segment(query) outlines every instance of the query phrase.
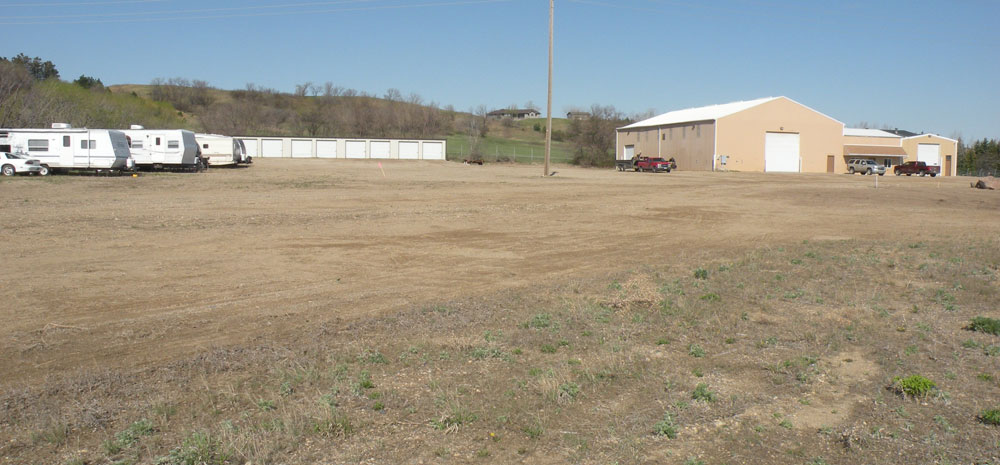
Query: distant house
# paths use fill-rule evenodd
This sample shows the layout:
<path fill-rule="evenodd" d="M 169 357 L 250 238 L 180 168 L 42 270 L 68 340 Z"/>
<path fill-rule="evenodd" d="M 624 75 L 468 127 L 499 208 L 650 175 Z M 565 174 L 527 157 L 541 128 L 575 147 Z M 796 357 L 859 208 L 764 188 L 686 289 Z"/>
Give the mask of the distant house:
<path fill-rule="evenodd" d="M 538 118 L 540 115 L 538 111 L 533 109 L 505 109 L 501 110 L 490 111 L 487 116 L 492 119 L 508 119 L 521 120 L 529 118 Z"/>
<path fill-rule="evenodd" d="M 567 119 L 572 120 L 587 120 L 591 117 L 590 113 L 586 112 L 571 111 L 567 113 Z"/>

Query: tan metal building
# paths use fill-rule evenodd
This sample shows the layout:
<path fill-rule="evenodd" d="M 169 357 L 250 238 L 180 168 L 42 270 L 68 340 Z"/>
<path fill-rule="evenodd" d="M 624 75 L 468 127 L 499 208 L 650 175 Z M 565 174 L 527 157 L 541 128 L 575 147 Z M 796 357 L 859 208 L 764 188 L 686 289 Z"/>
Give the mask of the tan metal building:
<path fill-rule="evenodd" d="M 907 159 L 907 154 L 902 146 L 902 137 L 888 132 L 876 129 L 850 128 L 844 128 L 843 156 L 845 163 L 851 159 L 857 158 L 873 160 L 885 166 L 888 172 L 891 172 L 893 166 L 903 163 Z"/>
<path fill-rule="evenodd" d="M 847 169 L 844 154 L 844 127 L 843 123 L 786 97 L 771 97 L 756 100 L 673 111 L 617 129 L 616 159 L 629 159 L 635 156 L 656 156 L 675 159 L 680 170 L 726 170 L 780 172 L 843 172 Z"/>
<path fill-rule="evenodd" d="M 957 140 L 948 138 L 934 134 L 921 134 L 902 138 L 902 147 L 907 154 L 907 161 L 923 161 L 930 165 L 941 166 L 941 173 L 946 176 L 957 176 Z"/>

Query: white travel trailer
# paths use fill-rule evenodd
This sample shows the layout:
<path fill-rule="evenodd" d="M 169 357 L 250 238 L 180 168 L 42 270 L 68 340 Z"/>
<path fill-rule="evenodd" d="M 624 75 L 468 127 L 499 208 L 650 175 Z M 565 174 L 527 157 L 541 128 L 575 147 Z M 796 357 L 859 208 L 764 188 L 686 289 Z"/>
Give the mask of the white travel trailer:
<path fill-rule="evenodd" d="M 117 130 L 74 128 L 67 124 L 53 123 L 51 129 L 0 129 L 0 152 L 22 153 L 40 161 L 43 169 L 39 174 L 48 175 L 51 171 L 68 170 L 83 170 L 114 171 L 129 170 L 134 167 L 125 133 Z"/>
<path fill-rule="evenodd" d="M 196 134 L 196 139 L 199 145 L 203 159 L 207 160 L 209 166 L 224 166 L 250 162 L 247 156 L 245 147 L 241 140 L 228 136 L 212 134 Z"/>
<path fill-rule="evenodd" d="M 128 138 L 132 155 L 138 168 L 147 169 L 153 169 L 176 168 L 198 170 L 204 169 L 206 165 L 201 155 L 194 133 L 187 130 L 176 130 L 172 129 L 150 130 L 134 124 L 130 129 L 122 130 Z"/>

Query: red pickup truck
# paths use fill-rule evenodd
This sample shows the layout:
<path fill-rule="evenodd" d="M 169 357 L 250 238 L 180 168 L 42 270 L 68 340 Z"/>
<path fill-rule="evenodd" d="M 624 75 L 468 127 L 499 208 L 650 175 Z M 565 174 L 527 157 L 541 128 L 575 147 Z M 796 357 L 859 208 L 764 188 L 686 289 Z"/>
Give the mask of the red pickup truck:
<path fill-rule="evenodd" d="M 915 174 L 922 176 L 928 175 L 934 177 L 940 173 L 940 167 L 926 164 L 925 162 L 919 161 L 909 161 L 895 166 L 893 170 L 894 174 L 898 176 L 904 174 L 908 176 Z"/>

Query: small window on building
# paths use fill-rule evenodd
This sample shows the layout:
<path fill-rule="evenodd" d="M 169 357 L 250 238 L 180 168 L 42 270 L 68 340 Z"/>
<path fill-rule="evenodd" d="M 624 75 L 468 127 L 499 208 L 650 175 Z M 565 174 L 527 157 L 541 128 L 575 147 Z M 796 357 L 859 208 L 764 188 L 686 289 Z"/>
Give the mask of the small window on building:
<path fill-rule="evenodd" d="M 48 140 L 30 139 L 28 141 L 28 151 L 31 152 L 44 151 L 48 151 Z"/>
<path fill-rule="evenodd" d="M 666 134 L 661 134 L 661 140 L 666 140 Z"/>
<path fill-rule="evenodd" d="M 170 149 L 175 149 L 179 148 L 179 141 L 174 140 L 170 140 L 169 142 L 168 140 L 167 147 Z"/>
<path fill-rule="evenodd" d="M 63 136 L 63 146 L 66 147 L 70 147 L 71 145 L 71 140 L 70 136 L 66 135 L 68 136 Z"/>
<path fill-rule="evenodd" d="M 157 146 L 161 145 L 161 140 L 158 136 L 156 139 L 155 137 L 155 145 Z"/>

